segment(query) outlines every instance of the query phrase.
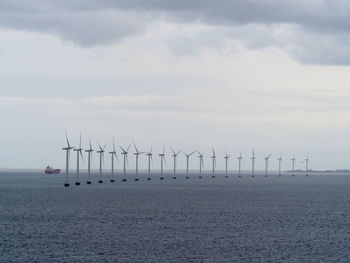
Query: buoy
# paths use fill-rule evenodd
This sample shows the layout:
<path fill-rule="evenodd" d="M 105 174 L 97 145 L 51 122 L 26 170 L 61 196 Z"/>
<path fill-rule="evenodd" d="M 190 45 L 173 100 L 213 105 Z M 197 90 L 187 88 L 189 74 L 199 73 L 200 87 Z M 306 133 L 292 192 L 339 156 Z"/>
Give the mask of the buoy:
<path fill-rule="evenodd" d="M 71 185 L 69 183 L 65 183 L 64 185 L 65 187 L 69 187 Z"/>

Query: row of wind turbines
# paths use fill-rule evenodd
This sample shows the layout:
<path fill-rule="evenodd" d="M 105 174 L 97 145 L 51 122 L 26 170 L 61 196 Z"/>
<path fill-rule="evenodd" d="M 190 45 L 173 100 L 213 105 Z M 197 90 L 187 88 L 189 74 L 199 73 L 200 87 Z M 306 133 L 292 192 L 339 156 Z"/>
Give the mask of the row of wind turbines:
<path fill-rule="evenodd" d="M 75 185 L 80 185 L 80 159 L 84 162 L 83 150 L 87 153 L 88 167 L 88 175 L 87 184 L 91 184 L 91 166 L 92 154 L 94 150 L 92 147 L 91 140 L 89 140 L 89 148 L 84 150 L 81 145 L 81 134 L 79 141 L 79 147 L 73 147 L 70 143 L 66 132 L 66 137 L 67 147 L 62 148 L 66 153 L 66 174 L 64 186 L 68 187 L 70 186 L 69 179 L 69 173 L 70 151 L 73 150 L 76 154 L 77 163 L 76 180 Z M 170 146 L 172 152 L 171 156 L 173 159 L 173 179 L 176 179 L 177 159 L 180 154 L 184 154 L 186 158 L 186 174 L 189 175 L 189 164 L 190 158 L 193 154 L 198 153 L 199 163 L 199 178 L 202 178 L 201 174 L 204 168 L 203 154 L 199 150 L 195 150 L 189 153 L 186 153 L 182 151 L 176 151 Z M 133 143 L 134 149 L 136 174 L 138 175 L 139 171 L 139 159 L 140 155 L 145 154 L 148 159 L 148 174 L 151 175 L 151 161 L 153 164 L 153 156 L 152 145 L 149 152 L 140 152 L 135 143 Z M 103 183 L 102 175 L 104 162 L 104 155 L 107 143 L 102 147 L 98 142 L 98 148 L 96 151 L 99 155 L 99 178 L 98 183 Z M 114 138 L 112 150 L 108 152 L 111 156 L 111 177 L 110 182 L 115 182 L 114 163 L 115 159 L 119 160 L 117 153 Z M 120 154 L 123 155 L 123 174 L 126 174 L 128 163 L 128 155 L 131 147 L 131 143 L 126 147 L 119 146 L 121 151 Z M 164 165 L 166 165 L 165 152 L 165 144 L 162 152 L 157 155 L 160 157 L 160 172 L 163 176 Z M 212 148 L 212 154 L 210 157 L 212 160 L 212 177 L 215 178 L 216 160 L 217 156 L 216 156 L 214 148 Z M 254 150 L 252 150 L 251 163 L 251 176 L 255 177 L 255 162 L 256 158 Z M 241 152 L 237 158 L 238 162 L 238 177 L 241 177 L 241 164 L 243 159 Z M 268 177 L 268 172 L 269 160 L 272 155 L 270 155 L 264 157 L 265 163 L 265 176 Z M 231 156 L 225 152 L 225 173 L 227 178 L 228 170 L 228 161 Z M 278 157 L 278 175 L 281 176 L 282 157 Z M 295 156 L 292 157 L 292 176 L 295 176 Z M 309 156 L 304 160 L 306 165 L 305 170 L 307 177 L 309 170 L 308 166 L 309 164 Z M 163 180 L 164 176 L 159 178 Z M 149 176 L 147 179 L 152 180 Z M 122 181 L 126 181 L 125 177 Z M 187 180 L 190 177 L 186 176 Z"/>

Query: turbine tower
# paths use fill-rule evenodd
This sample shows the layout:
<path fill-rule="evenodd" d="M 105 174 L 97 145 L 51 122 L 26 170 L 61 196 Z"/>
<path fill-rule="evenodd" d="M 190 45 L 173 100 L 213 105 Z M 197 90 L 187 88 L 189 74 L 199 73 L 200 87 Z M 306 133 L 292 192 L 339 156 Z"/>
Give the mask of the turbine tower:
<path fill-rule="evenodd" d="M 136 160 L 136 175 L 138 175 L 138 167 L 139 155 L 145 153 L 143 152 L 139 152 L 138 148 L 137 148 L 135 143 L 133 143 L 134 147 L 136 152 L 134 153 Z"/>
<path fill-rule="evenodd" d="M 159 154 L 161 162 L 161 175 L 163 175 L 163 160 L 165 165 L 166 165 L 165 154 L 165 144 L 163 147 L 163 152 Z M 164 178 L 162 177 L 159 179 L 163 180 Z"/>
<path fill-rule="evenodd" d="M 237 158 L 238 160 L 238 176 L 241 177 L 241 163 L 243 159 L 241 153 L 240 154 Z"/>
<path fill-rule="evenodd" d="M 271 154 L 269 155 L 264 158 L 265 160 L 265 177 L 269 176 L 268 175 L 268 163 L 269 159 L 271 156 Z"/>
<path fill-rule="evenodd" d="M 186 157 L 186 174 L 190 173 L 189 172 L 189 160 L 190 156 L 191 156 L 197 151 L 194 151 L 189 154 L 184 153 Z"/>
<path fill-rule="evenodd" d="M 212 149 L 212 156 L 209 158 L 212 158 L 212 175 L 213 173 L 212 177 L 214 178 L 216 176 L 214 176 L 216 164 L 216 157 L 215 152 L 213 147 Z"/>
<path fill-rule="evenodd" d="M 173 171 L 174 175 L 173 179 L 177 179 L 176 178 L 175 176 L 176 172 L 177 156 L 183 151 L 178 151 L 177 154 L 171 146 L 172 153 L 173 153 L 172 155 L 174 163 L 173 164 Z"/>
<path fill-rule="evenodd" d="M 279 161 L 279 176 L 281 176 L 281 169 L 282 159 L 281 154 L 280 156 L 277 160 Z"/>
<path fill-rule="evenodd" d="M 199 171 L 200 175 L 202 172 L 202 168 L 204 168 L 203 155 L 202 156 L 201 152 L 197 151 L 199 155 L 198 154 L 199 162 Z M 201 178 L 201 177 L 202 176 L 198 177 Z"/>
<path fill-rule="evenodd" d="M 103 148 L 101 147 L 99 143 L 98 144 L 98 145 L 100 149 L 100 150 L 96 152 L 100 154 L 100 162 L 99 177 L 98 183 L 103 183 L 102 176 L 102 168 L 104 160 L 104 155 L 106 144 L 105 144 Z"/>
<path fill-rule="evenodd" d="M 292 176 L 295 176 L 295 159 L 296 161 L 294 154 L 292 160 L 291 158 L 292 164 Z"/>
<path fill-rule="evenodd" d="M 65 133 L 66 137 L 67 145 L 67 147 L 61 148 L 66 151 L 66 176 L 64 185 L 65 187 L 69 187 L 70 186 L 69 181 L 69 176 L 68 178 L 69 172 L 69 164 L 70 150 L 75 148 L 71 146 L 70 145 L 68 138 L 67 133 Z"/>
<path fill-rule="evenodd" d="M 252 161 L 252 177 L 256 176 L 255 175 L 254 173 L 255 171 L 255 164 L 256 156 L 255 158 L 254 148 L 252 151 L 252 157 L 250 158 Z"/>
<path fill-rule="evenodd" d="M 108 153 L 111 154 L 111 177 L 110 182 L 115 182 L 114 169 L 114 158 L 115 156 L 117 160 L 119 160 L 117 156 L 115 146 L 115 141 L 113 137 L 113 150 L 110 152 Z"/>
<path fill-rule="evenodd" d="M 91 159 L 93 150 L 92 147 L 91 143 L 91 139 L 89 137 L 89 142 L 90 146 L 89 144 L 90 148 L 87 150 L 84 151 L 88 153 L 88 177 L 87 184 L 91 184 Z"/>
<path fill-rule="evenodd" d="M 146 155 L 148 158 L 148 172 L 149 176 L 151 172 L 151 159 L 153 164 L 153 154 L 152 150 L 153 146 L 151 146 L 150 152 L 146 153 Z M 148 177 L 148 181 L 149 180 L 152 178 Z"/>
<path fill-rule="evenodd" d="M 305 162 L 306 168 L 305 166 L 306 176 L 308 176 L 309 168 L 308 170 L 309 158 L 309 154 L 307 154 L 307 159 L 306 157 Z"/>
<path fill-rule="evenodd" d="M 131 146 L 132 145 L 129 145 L 126 150 L 120 146 L 121 150 L 122 150 L 121 154 L 123 155 L 123 172 L 125 176 L 126 173 L 126 165 L 128 162 L 128 152 Z M 124 180 L 126 180 L 125 178 Z"/>
<path fill-rule="evenodd" d="M 80 133 L 79 148 L 74 148 L 76 149 L 72 150 L 77 152 L 77 167 L 76 180 L 75 185 L 80 185 L 79 174 L 80 170 L 79 172 L 79 164 L 80 156 L 81 156 L 83 163 L 84 161 L 82 153 L 83 149 L 81 147 L 81 135 Z"/>
<path fill-rule="evenodd" d="M 226 151 L 225 154 L 225 158 L 224 156 L 225 162 L 225 172 L 227 176 L 228 170 L 228 159 L 229 159 L 231 155 L 228 155 Z"/>

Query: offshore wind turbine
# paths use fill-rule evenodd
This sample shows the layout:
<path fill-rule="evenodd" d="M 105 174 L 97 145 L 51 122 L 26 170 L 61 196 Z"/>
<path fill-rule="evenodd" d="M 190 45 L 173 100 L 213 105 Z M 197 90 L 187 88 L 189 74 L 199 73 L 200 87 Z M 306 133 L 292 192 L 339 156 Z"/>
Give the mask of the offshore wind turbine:
<path fill-rule="evenodd" d="M 87 150 L 84 151 L 88 153 L 88 177 L 87 184 L 91 184 L 91 159 L 93 150 L 92 147 L 91 143 L 91 139 L 89 137 L 89 144 L 90 148 Z"/>
<path fill-rule="evenodd" d="M 199 162 L 199 171 L 200 175 L 199 178 L 202 178 L 201 173 L 202 175 L 202 168 L 204 168 L 203 156 L 197 149 L 197 151 L 199 155 L 198 154 Z"/>
<path fill-rule="evenodd" d="M 143 152 L 139 152 L 138 148 L 137 148 L 135 143 L 133 143 L 134 147 L 136 152 L 134 153 L 136 160 L 136 175 L 138 175 L 138 167 L 139 155 L 145 153 Z"/>
<path fill-rule="evenodd" d="M 110 182 L 115 182 L 114 169 L 114 158 L 115 156 L 117 160 L 119 160 L 116 153 L 117 153 L 115 147 L 115 141 L 113 137 L 113 150 L 110 152 L 108 153 L 111 154 L 111 177 Z"/>
<path fill-rule="evenodd" d="M 100 150 L 96 152 L 99 153 L 100 157 L 100 163 L 99 174 L 99 178 L 98 183 L 103 183 L 102 176 L 102 168 L 104 160 L 104 155 L 106 144 L 105 144 L 103 148 L 102 148 L 100 144 L 98 142 L 98 145 L 100 149 Z"/>
<path fill-rule="evenodd" d="M 148 158 L 148 172 L 149 176 L 150 176 L 151 170 L 151 159 L 153 164 L 153 154 L 152 150 L 153 146 L 151 146 L 150 152 L 147 152 L 146 155 Z M 152 178 L 148 177 L 148 180 L 152 180 L 150 179 Z"/>
<path fill-rule="evenodd" d="M 241 153 L 240 154 L 237 158 L 238 160 L 238 176 L 241 177 L 241 163 L 243 159 Z"/>
<path fill-rule="evenodd" d="M 216 164 L 216 157 L 215 152 L 213 147 L 212 150 L 212 156 L 209 157 L 212 159 L 212 175 L 213 173 L 212 177 L 214 178 L 216 176 L 214 176 Z"/>
<path fill-rule="evenodd" d="M 163 152 L 159 154 L 158 154 L 161 158 L 160 157 L 161 163 L 161 175 L 163 175 L 163 160 L 165 165 L 166 165 L 165 154 L 165 144 L 163 147 Z M 162 177 L 159 179 L 163 180 L 164 178 Z"/>
<path fill-rule="evenodd" d="M 174 164 L 173 162 L 173 171 L 174 175 L 173 179 L 176 179 L 175 175 L 176 173 L 176 171 L 177 157 L 182 151 L 175 152 L 173 148 L 171 146 L 172 153 L 173 153 L 172 155 Z"/>
<path fill-rule="evenodd" d="M 268 163 L 269 159 L 271 156 L 271 154 L 269 155 L 264 158 L 265 160 L 265 177 L 269 176 L 268 175 Z"/>
<path fill-rule="evenodd" d="M 190 173 L 189 172 L 189 158 L 197 151 L 194 151 L 189 154 L 184 153 L 186 157 L 186 174 Z"/>
<path fill-rule="evenodd" d="M 79 174 L 80 170 L 79 172 L 79 165 L 80 155 L 84 163 L 84 159 L 82 153 L 83 149 L 81 147 L 81 135 L 80 133 L 79 148 L 74 148 L 76 149 L 72 150 L 77 152 L 77 165 L 76 180 L 75 185 L 80 185 Z"/>
<path fill-rule="evenodd" d="M 282 160 L 282 156 L 280 155 L 281 156 L 277 159 L 279 162 L 279 176 L 281 176 L 281 168 Z"/>
<path fill-rule="evenodd" d="M 126 165 L 128 162 L 128 152 L 131 146 L 132 145 L 129 145 L 126 150 L 120 146 L 119 146 L 122 151 L 121 153 L 123 156 L 123 172 L 125 176 L 126 173 Z M 126 181 L 125 177 L 123 180 L 124 181 Z"/>
<path fill-rule="evenodd" d="M 296 161 L 294 154 L 292 160 L 291 158 L 292 164 L 292 176 L 295 176 L 295 159 Z"/>
<path fill-rule="evenodd" d="M 306 157 L 305 162 L 306 168 L 305 166 L 306 176 L 308 176 L 309 168 L 308 170 L 309 158 L 309 154 L 307 154 L 307 159 Z"/>
<path fill-rule="evenodd" d="M 70 150 L 75 148 L 71 146 L 68 139 L 67 133 L 65 133 L 66 137 L 67 147 L 61 148 L 66 151 L 66 176 L 64 185 L 65 187 L 69 187 L 70 186 L 69 181 L 69 176 L 68 178 L 69 170 L 69 164 Z"/>
<path fill-rule="evenodd" d="M 256 156 L 255 158 L 254 148 L 252 151 L 252 157 L 250 158 L 252 161 L 252 175 L 250 176 L 254 177 L 255 176 L 254 171 L 255 173 L 255 164 Z"/>
<path fill-rule="evenodd" d="M 225 163 L 225 172 L 227 176 L 228 170 L 228 159 L 229 159 L 231 155 L 228 155 L 226 151 L 225 153 L 225 157 L 224 155 Z"/>

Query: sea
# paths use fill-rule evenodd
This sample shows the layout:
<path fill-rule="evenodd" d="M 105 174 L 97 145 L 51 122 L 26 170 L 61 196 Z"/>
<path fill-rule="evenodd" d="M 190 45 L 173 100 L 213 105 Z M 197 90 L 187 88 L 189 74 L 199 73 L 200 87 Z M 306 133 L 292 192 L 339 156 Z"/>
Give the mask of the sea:
<path fill-rule="evenodd" d="M 81 186 L 75 186 L 75 172 L 70 173 L 70 187 L 64 187 L 65 174 L 47 175 L 43 171 L 5 170 L 0 172 L 0 262 L 268 262 L 350 262 L 350 174 L 331 172 L 312 172 L 307 176 L 301 172 L 293 176 L 285 171 L 280 178 L 277 174 L 272 173 L 265 177 L 261 172 L 252 177 L 247 173 L 240 178 L 236 175 L 219 173 L 213 178 L 211 174 L 203 174 L 201 179 L 197 173 L 190 173 L 187 179 L 184 173 L 177 174 L 175 180 L 170 172 L 163 175 L 164 179 L 160 180 L 161 175 L 142 173 L 138 175 L 130 173 L 123 175 L 118 171 L 115 183 L 110 182 L 111 176 L 108 171 L 104 171 L 103 176 L 104 183 L 98 184 L 98 174 L 93 173 L 91 186 L 86 184 L 86 173 L 81 174 Z"/>

